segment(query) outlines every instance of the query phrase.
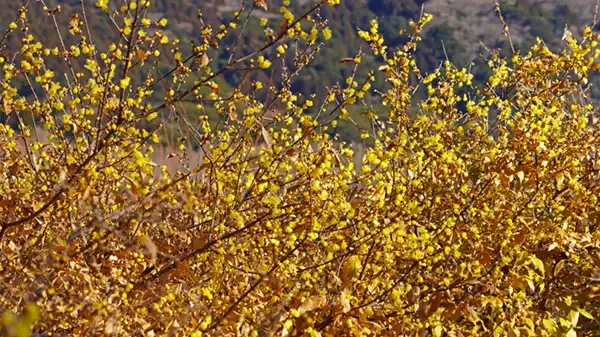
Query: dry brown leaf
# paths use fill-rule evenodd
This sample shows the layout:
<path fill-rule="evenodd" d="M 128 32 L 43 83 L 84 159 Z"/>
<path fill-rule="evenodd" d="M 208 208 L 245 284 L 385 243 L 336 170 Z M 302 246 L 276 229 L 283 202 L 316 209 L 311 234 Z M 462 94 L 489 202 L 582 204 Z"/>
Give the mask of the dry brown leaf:
<path fill-rule="evenodd" d="M 141 242 L 144 247 L 149 253 L 151 256 L 151 265 L 155 265 L 157 257 L 158 253 L 158 249 L 155 243 L 147 236 L 143 236 L 141 239 Z"/>
<path fill-rule="evenodd" d="M 442 302 L 444 296 L 440 291 L 433 296 L 429 302 L 428 308 L 426 313 L 426 317 L 429 317 L 435 313 L 440 306 Z"/>
<path fill-rule="evenodd" d="M 143 50 L 139 49 L 136 50 L 136 51 L 139 58 L 143 65 L 145 61 L 148 57 L 148 56 Z"/>
<path fill-rule="evenodd" d="M 273 141 L 270 135 L 266 129 L 262 125 L 262 135 L 264 139 L 265 143 L 270 150 L 271 150 Z"/>
<path fill-rule="evenodd" d="M 199 59 L 200 59 L 199 64 L 200 67 L 206 67 L 210 61 L 209 57 L 208 57 L 205 53 L 201 55 Z"/>
<path fill-rule="evenodd" d="M 264 9 L 265 11 L 269 9 L 268 8 L 265 0 L 255 0 L 255 5 L 258 7 L 260 7 Z"/>
<path fill-rule="evenodd" d="M 566 262 L 566 260 L 562 259 L 564 260 L 561 260 L 555 265 L 553 273 L 553 276 L 556 277 L 558 276 L 564 267 Z"/>
<path fill-rule="evenodd" d="M 79 200 L 81 201 L 85 201 L 90 198 L 91 192 L 91 185 L 88 185 L 85 190 L 82 196 Z"/>
<path fill-rule="evenodd" d="M 74 35 L 76 34 L 79 29 L 80 23 L 79 15 L 77 12 L 70 17 L 68 25 L 69 25 L 69 32 Z"/>
<path fill-rule="evenodd" d="M 207 233 L 203 233 L 198 236 L 193 237 L 192 240 L 192 249 L 196 250 L 204 247 L 208 241 L 208 235 Z"/>
<path fill-rule="evenodd" d="M 235 108 L 233 108 L 229 110 L 229 116 L 230 120 L 234 121 L 237 120 L 237 110 L 236 112 Z"/>
<path fill-rule="evenodd" d="M 63 168 L 61 168 L 59 174 L 59 184 L 61 184 L 67 179 L 68 173 L 67 169 Z"/>
<path fill-rule="evenodd" d="M 177 262 L 176 267 L 172 270 L 170 274 L 176 279 L 181 280 L 188 277 L 192 275 L 192 270 L 189 264 L 185 262 Z"/>
<path fill-rule="evenodd" d="M 280 34 L 284 34 L 287 30 L 289 27 L 289 23 L 286 21 L 284 21 L 280 26 L 281 32 L 280 30 Z"/>
<path fill-rule="evenodd" d="M 349 291 L 346 287 L 340 294 L 340 303 L 342 307 L 342 312 L 345 313 L 349 312 L 351 308 L 351 306 L 349 298 Z"/>
<path fill-rule="evenodd" d="M 139 186 L 137 182 L 130 177 L 128 176 L 124 176 L 124 179 L 128 181 L 130 186 L 131 186 L 131 190 L 134 195 L 138 195 L 139 193 Z"/>
<path fill-rule="evenodd" d="M 327 302 L 327 300 L 326 296 L 320 295 L 316 295 L 318 296 L 312 296 L 310 297 L 298 308 L 298 312 L 301 314 L 312 311 L 316 310 L 325 306 Z"/>
<path fill-rule="evenodd" d="M 3 99 L 2 102 L 4 111 L 6 112 L 4 113 L 7 113 L 11 111 L 11 109 L 8 103 L 7 104 L 7 100 Z"/>

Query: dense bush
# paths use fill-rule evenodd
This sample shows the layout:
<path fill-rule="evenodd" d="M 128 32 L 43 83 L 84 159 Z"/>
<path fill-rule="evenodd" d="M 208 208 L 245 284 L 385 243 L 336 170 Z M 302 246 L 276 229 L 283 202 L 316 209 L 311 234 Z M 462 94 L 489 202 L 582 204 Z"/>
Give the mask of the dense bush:
<path fill-rule="evenodd" d="M 526 53 L 515 52 L 509 60 L 490 50 L 488 62 L 491 74 L 482 87 L 475 86 L 468 68 L 457 68 L 448 61 L 431 74 L 421 74 L 414 57 L 422 28 L 432 18 L 425 13 L 407 32 L 403 48 L 388 50 L 375 22 L 359 36 L 370 45 L 370 58 L 381 62 L 364 76 L 357 76 L 364 52 L 340 61 L 351 70 L 347 82 L 331 88 L 320 102 L 291 91 L 292 78 L 298 75 L 332 33 L 319 14 L 322 7 L 335 5 L 336 0 L 320 1 L 303 15 L 292 15 L 284 1 L 280 27 L 262 19 L 266 37 L 260 50 L 240 52 L 239 42 L 249 13 L 237 13 L 230 24 L 218 27 L 203 26 L 192 56 L 180 54 L 177 42 L 160 31 L 166 20 L 148 19 L 148 0 L 128 1 L 114 12 L 108 0 L 98 0 L 97 4 L 118 30 L 118 40 L 107 50 L 97 50 L 86 26 L 88 8 L 71 17 L 69 29 L 57 26 L 57 31 L 76 37 L 77 43 L 47 46 L 30 34 L 26 6 L 5 34 L 22 41 L 20 50 L 1 49 L 0 108 L 5 115 L 0 130 L 0 262 L 1 332 L 3 336 L 276 336 L 402 336 L 560 336 L 593 335 L 598 329 L 600 283 L 599 174 L 597 107 L 589 98 L 588 74 L 597 70 L 598 35 L 587 28 L 581 41 L 565 33 L 563 51 L 553 54 L 541 41 Z M 338 122 L 351 124 L 350 109 L 361 109 L 371 128 L 357 130 L 371 145 L 360 158 L 332 132 Z M 239 87 L 222 90 L 217 81 L 226 73 L 237 72 L 242 80 L 257 70 L 280 66 L 285 58 L 285 72 L 267 82 L 241 81 Z M 170 156 L 179 161 L 178 170 L 169 170 L 151 158 L 161 139 L 178 146 Z M 360 98 L 378 91 L 387 110 L 378 115 Z M 230 61 L 220 68 L 207 56 L 230 47 Z M 165 73 L 154 59 L 167 52 L 175 67 Z M 50 61 L 66 63 L 67 73 L 55 73 L 45 65 Z M 190 145 L 202 152 L 199 166 L 191 161 Z M 204 113 L 208 108 L 218 111 L 220 120 L 210 122 Z M 158 86 L 167 94 L 159 101 L 151 94 Z M 45 8 L 51 19 L 61 15 L 60 8 Z M 186 118 L 191 107 L 201 115 L 200 120 Z M 424 100 L 412 99 L 417 90 L 426 90 Z M 263 0 L 254 1 L 253 11 L 266 6 Z M 220 45 L 231 34 L 232 45 Z M 386 86 L 373 88 L 379 78 Z"/>

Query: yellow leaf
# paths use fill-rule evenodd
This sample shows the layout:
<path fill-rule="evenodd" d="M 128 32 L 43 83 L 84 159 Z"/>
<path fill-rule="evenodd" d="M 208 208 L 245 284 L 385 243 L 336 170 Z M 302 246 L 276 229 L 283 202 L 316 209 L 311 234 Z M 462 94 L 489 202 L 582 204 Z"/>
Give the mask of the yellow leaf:
<path fill-rule="evenodd" d="M 542 275 L 545 273 L 545 270 L 543 261 L 542 261 L 534 255 L 531 255 L 530 259 L 536 269 L 538 269 Z"/>
<path fill-rule="evenodd" d="M 576 326 L 578 322 L 579 318 L 579 312 L 577 311 L 571 310 L 568 315 L 568 317 L 570 321 L 572 326 Z"/>
<path fill-rule="evenodd" d="M 577 310 L 580 314 L 589 319 L 592 320 L 594 319 L 593 315 L 592 315 L 588 312 L 582 308 L 578 308 Z"/>
<path fill-rule="evenodd" d="M 25 311 L 24 309 L 25 317 L 31 322 L 35 322 L 39 320 L 41 315 L 41 313 L 40 309 L 36 303 L 34 302 L 28 302 L 25 306 Z"/>
<path fill-rule="evenodd" d="M 527 284 L 532 292 L 535 291 L 535 286 L 532 280 L 530 279 L 528 279 L 526 280 Z"/>
<path fill-rule="evenodd" d="M 561 172 L 556 175 L 556 182 L 557 186 L 561 186 L 564 180 L 564 174 Z"/>
<path fill-rule="evenodd" d="M 522 171 L 520 171 L 516 173 L 517 176 L 520 182 L 522 182 L 524 179 L 524 172 Z"/>
<path fill-rule="evenodd" d="M 556 264 L 553 272 L 553 276 L 556 277 L 560 272 L 563 268 L 566 260 L 561 260 Z"/>
<path fill-rule="evenodd" d="M 543 325 L 546 330 L 552 334 L 555 333 L 558 327 L 556 323 L 553 321 L 549 319 L 544 319 L 542 322 Z"/>

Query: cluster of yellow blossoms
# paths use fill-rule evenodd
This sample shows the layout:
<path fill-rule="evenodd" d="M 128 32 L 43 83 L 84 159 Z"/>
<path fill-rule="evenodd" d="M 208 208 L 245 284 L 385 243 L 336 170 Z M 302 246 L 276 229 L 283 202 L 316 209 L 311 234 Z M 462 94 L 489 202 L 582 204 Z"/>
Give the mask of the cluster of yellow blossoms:
<path fill-rule="evenodd" d="M 19 23 L 11 23 L 6 34 L 22 38 L 22 50 L 0 52 L 0 110 L 4 117 L 0 129 L 0 333 L 4 336 L 189 336 L 577 336 L 595 331 L 600 314 L 600 183 L 599 132 L 595 104 L 589 96 L 588 73 L 598 70 L 598 35 L 587 28 L 581 41 L 569 36 L 561 53 L 551 52 L 541 41 L 525 54 L 517 53 L 508 61 L 492 51 L 489 55 L 490 78 L 483 84 L 475 85 L 472 74 L 447 62 L 433 74 L 421 74 L 413 57 L 429 14 L 412 24 L 407 44 L 398 50 L 388 50 L 375 20 L 361 35 L 381 62 L 366 78 L 351 77 L 319 102 L 290 90 L 290 73 L 283 72 L 280 84 L 267 86 L 257 81 L 220 93 L 219 77 L 230 70 L 248 74 L 281 65 L 279 58 L 294 52 L 294 69 L 302 69 L 332 33 L 318 14 L 321 7 L 340 3 L 322 0 L 301 15 L 292 15 L 288 0 L 283 2 L 281 27 L 273 27 L 264 18 L 265 46 L 247 55 L 233 55 L 222 69 L 208 58 L 227 36 L 243 33 L 245 13 L 236 13 L 232 22 L 216 28 L 204 25 L 201 42 L 186 59 L 165 32 L 166 20 L 151 21 L 148 15 L 149 0 L 132 0 L 113 11 L 109 0 L 97 0 L 97 16 L 105 12 L 119 29 L 119 39 L 105 51 L 97 50 L 86 33 L 84 12 L 73 20 L 71 33 L 80 39 L 74 46 L 47 47 L 28 33 L 27 8 L 22 8 Z M 339 121 L 349 119 L 349 106 L 369 108 L 363 99 L 382 75 L 388 87 L 379 89 L 387 114 L 367 113 L 373 129 L 360 131 L 370 145 L 359 158 L 350 146 L 327 134 Z M 154 162 L 152 154 L 166 127 L 180 131 L 179 147 L 172 155 L 181 163 L 175 172 Z M 197 121 L 188 119 L 183 102 L 218 111 L 220 121 L 213 125 L 205 114 Z M 155 60 L 170 56 L 175 68 L 166 75 L 154 72 Z M 68 62 L 67 74 L 59 77 L 48 67 L 50 60 Z M 187 143 L 194 142 L 202 154 L 200 165 L 191 165 Z M 153 95 L 158 84 L 167 86 L 165 98 Z M 426 99 L 415 101 L 414 92 L 426 87 Z M 22 97 L 17 89 L 22 83 L 30 87 L 30 94 Z M 348 63 L 360 67 L 361 54 Z M 258 0 L 252 6 L 266 8 L 266 2 Z M 60 15 L 60 10 L 46 9 L 50 16 Z"/>

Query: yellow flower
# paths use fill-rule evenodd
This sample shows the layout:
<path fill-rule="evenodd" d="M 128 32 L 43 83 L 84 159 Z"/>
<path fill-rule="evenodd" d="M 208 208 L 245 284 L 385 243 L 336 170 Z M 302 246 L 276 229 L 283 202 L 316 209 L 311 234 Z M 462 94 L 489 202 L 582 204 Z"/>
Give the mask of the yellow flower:
<path fill-rule="evenodd" d="M 271 66 L 271 62 L 268 60 L 263 57 L 265 56 L 259 56 L 257 61 L 260 68 L 265 69 L 269 68 Z"/>
<path fill-rule="evenodd" d="M 96 7 L 101 8 L 103 10 L 107 10 L 108 8 L 108 4 L 109 0 L 97 0 L 96 5 Z"/>
<path fill-rule="evenodd" d="M 154 119 L 158 117 L 158 113 L 156 112 L 154 112 L 150 114 L 146 117 L 147 121 L 152 121 Z"/>
<path fill-rule="evenodd" d="M 31 64 L 30 63 L 26 61 L 22 61 L 21 63 L 21 67 L 25 72 L 29 72 L 32 68 Z"/>
<path fill-rule="evenodd" d="M 131 79 L 128 77 L 125 78 L 120 80 L 120 87 L 123 89 L 127 88 L 129 86 L 130 82 Z"/>
<path fill-rule="evenodd" d="M 326 28 L 322 31 L 324 39 L 326 40 L 330 40 L 332 36 L 332 32 L 331 31 L 328 27 Z"/>

